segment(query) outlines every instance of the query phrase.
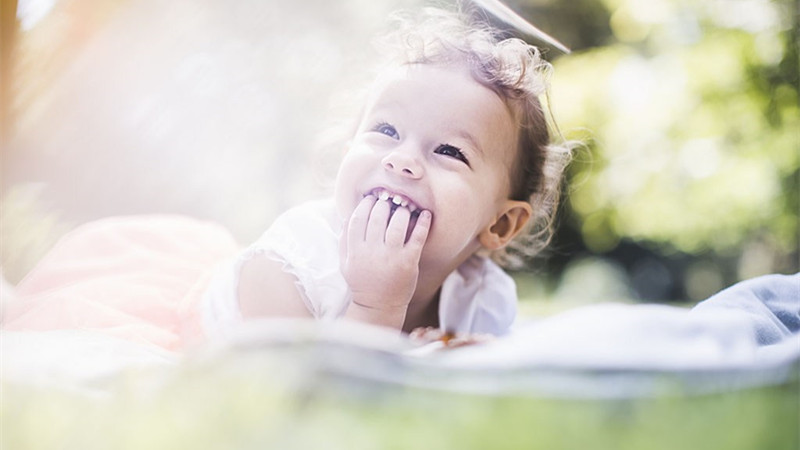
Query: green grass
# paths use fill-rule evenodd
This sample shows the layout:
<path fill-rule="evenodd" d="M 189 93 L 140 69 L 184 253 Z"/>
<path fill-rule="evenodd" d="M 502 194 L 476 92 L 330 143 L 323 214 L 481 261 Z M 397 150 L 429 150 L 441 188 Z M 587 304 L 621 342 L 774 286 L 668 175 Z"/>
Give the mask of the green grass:
<path fill-rule="evenodd" d="M 262 351 L 185 364 L 167 371 L 128 373 L 105 384 L 102 395 L 4 382 L 2 404 L 2 449 L 173 449 L 177 448 L 374 449 L 570 449 L 657 450 L 661 449 L 794 450 L 800 448 L 799 422 L 800 396 L 797 369 L 788 383 L 693 396 L 679 387 L 656 396 L 615 399 L 574 399 L 549 397 L 540 393 L 505 395 L 480 395 L 376 382 L 325 370 L 324 352 L 309 360 L 272 358 Z"/>

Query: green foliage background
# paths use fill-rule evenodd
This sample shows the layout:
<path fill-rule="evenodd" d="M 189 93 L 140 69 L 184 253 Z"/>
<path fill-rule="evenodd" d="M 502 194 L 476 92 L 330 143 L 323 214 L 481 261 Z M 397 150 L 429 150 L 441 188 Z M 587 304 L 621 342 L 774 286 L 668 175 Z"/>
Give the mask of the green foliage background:
<path fill-rule="evenodd" d="M 569 174 L 568 194 L 559 245 L 577 250 L 570 259 L 621 262 L 624 281 L 646 262 L 642 257 L 626 261 L 626 250 L 617 251 L 621 244 L 635 247 L 660 261 L 661 274 L 682 287 L 649 292 L 656 299 L 680 298 L 698 300 L 736 281 L 775 271 L 798 271 L 798 214 L 800 210 L 800 114 L 798 110 L 798 3 L 787 1 L 756 1 L 606 0 L 573 2 L 528 2 L 520 5 L 535 22 L 540 16 L 544 25 L 576 50 L 570 55 L 551 54 L 555 68 L 551 104 L 565 137 L 585 143 L 577 152 Z M 648 293 L 644 276 L 638 294 Z"/>

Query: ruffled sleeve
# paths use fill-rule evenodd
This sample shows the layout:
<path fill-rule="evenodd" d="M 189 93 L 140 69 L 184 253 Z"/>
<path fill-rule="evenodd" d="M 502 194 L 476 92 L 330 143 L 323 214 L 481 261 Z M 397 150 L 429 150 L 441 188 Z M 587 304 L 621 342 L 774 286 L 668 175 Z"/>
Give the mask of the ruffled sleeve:
<path fill-rule="evenodd" d="M 348 302 L 348 287 L 339 270 L 339 235 L 341 231 L 332 201 L 327 200 L 308 203 L 292 209 L 279 217 L 273 224 L 242 256 L 242 261 L 261 254 L 282 264 L 284 271 L 296 277 L 299 290 L 310 312 L 316 319 L 330 319 L 338 317 L 346 310 Z"/>
<path fill-rule="evenodd" d="M 305 304 L 315 318 L 329 320 L 341 316 L 346 309 L 349 301 L 348 287 L 339 270 L 339 255 L 338 242 L 341 228 L 331 199 L 307 203 L 291 209 L 280 216 L 260 238 L 244 250 L 235 258 L 219 268 L 205 295 L 203 313 L 203 322 L 206 333 L 211 336 L 220 336 L 243 321 L 237 299 L 239 277 L 242 265 L 252 258 L 262 256 L 281 263 L 284 271 L 294 276 L 297 280 L 298 289 Z"/>

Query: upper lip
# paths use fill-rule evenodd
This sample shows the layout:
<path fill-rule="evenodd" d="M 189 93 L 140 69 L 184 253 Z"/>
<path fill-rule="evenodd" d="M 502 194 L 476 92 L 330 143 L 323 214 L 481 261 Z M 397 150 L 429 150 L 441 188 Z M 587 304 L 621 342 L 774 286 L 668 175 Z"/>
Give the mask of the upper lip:
<path fill-rule="evenodd" d="M 406 206 L 412 212 L 423 209 L 421 205 L 418 203 L 410 196 L 404 192 L 399 190 L 382 186 L 378 186 L 368 191 L 366 195 L 373 195 L 379 198 L 388 194 L 388 198 L 395 199 L 399 199 L 400 203 L 393 202 L 402 206 Z"/>

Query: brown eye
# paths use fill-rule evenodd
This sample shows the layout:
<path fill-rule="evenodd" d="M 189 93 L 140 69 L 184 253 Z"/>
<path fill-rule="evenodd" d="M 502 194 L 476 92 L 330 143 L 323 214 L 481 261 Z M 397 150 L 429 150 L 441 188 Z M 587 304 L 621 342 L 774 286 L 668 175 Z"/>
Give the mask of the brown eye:
<path fill-rule="evenodd" d="M 458 148 L 448 144 L 441 144 L 436 148 L 435 153 L 454 158 L 464 163 L 468 166 L 470 165 L 468 160 L 462 151 Z"/>

